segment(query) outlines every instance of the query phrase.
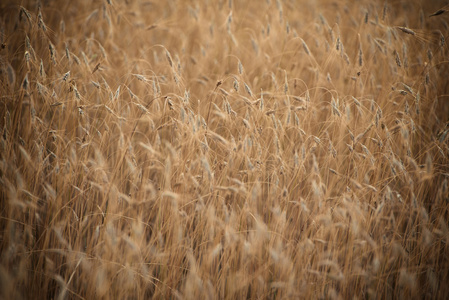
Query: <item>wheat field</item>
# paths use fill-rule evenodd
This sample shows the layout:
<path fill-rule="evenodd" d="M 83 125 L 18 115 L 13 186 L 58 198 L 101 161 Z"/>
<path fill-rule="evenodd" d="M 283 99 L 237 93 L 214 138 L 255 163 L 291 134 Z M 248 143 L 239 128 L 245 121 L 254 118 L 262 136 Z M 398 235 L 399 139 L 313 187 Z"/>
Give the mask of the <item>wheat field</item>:
<path fill-rule="evenodd" d="M 3 1 L 0 5 L 0 134 L 0 299 L 447 299 L 449 295 L 449 50 L 447 44 L 449 20 L 447 1 L 214 0 L 156 1 L 123 0 L 35 1 Z"/>

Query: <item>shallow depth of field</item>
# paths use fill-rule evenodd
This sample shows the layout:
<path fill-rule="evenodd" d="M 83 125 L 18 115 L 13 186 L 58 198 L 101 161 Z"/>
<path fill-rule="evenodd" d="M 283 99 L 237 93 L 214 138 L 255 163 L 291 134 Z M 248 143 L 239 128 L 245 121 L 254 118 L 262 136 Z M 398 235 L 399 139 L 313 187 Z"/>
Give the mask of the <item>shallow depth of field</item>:
<path fill-rule="evenodd" d="M 131 0 L 27 1 L 1 1 L 0 14 L 0 299 L 149 299 L 248 299 L 323 298 L 327 299 L 420 298 L 443 299 L 449 297 L 449 51 L 448 47 L 449 17 L 444 1 L 312 1 L 274 0 L 252 1 L 229 0 L 143 1 Z"/>

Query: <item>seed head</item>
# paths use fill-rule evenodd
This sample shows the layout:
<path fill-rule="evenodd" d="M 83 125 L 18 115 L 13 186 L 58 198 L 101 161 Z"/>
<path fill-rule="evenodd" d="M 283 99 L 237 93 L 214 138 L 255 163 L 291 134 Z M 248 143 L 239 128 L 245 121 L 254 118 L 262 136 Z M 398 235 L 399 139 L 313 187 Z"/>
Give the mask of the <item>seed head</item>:
<path fill-rule="evenodd" d="M 70 75 L 70 71 L 68 71 L 68 72 L 64 74 L 62 79 L 63 81 L 67 81 L 67 79 L 68 79 Z"/>
<path fill-rule="evenodd" d="M 398 27 L 398 29 L 399 29 L 405 33 L 412 35 L 413 35 L 417 34 L 412 30 L 410 28 L 404 27 Z"/>

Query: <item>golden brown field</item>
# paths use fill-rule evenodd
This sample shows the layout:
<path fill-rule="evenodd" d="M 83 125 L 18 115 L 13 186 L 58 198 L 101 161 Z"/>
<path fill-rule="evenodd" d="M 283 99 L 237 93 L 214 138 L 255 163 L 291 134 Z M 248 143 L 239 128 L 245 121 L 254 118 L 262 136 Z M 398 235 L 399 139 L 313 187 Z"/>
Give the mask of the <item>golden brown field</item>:
<path fill-rule="evenodd" d="M 449 295 L 449 50 L 447 45 L 449 14 L 444 8 L 448 1 L 361 1 L 225 0 L 147 1 L 127 0 L 31 1 L 3 1 L 0 5 L 0 134 L 0 299 L 281 299 L 446 299 Z"/>

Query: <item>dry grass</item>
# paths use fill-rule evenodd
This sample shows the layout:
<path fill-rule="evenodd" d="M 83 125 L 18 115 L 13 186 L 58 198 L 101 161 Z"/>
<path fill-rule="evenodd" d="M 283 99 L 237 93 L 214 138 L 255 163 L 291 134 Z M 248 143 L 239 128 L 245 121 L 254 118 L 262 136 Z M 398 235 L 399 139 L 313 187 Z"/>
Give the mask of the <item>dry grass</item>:
<path fill-rule="evenodd" d="M 1 72 L 0 147 L 0 289 L 2 298 L 114 299 L 179 298 L 195 299 L 234 298 L 447 298 L 449 294 L 449 200 L 448 184 L 449 170 L 448 33 L 448 15 L 443 12 L 429 17 L 445 5 L 444 1 L 244 1 L 48 1 L 3 1 L 0 5 Z"/>

